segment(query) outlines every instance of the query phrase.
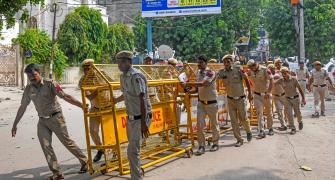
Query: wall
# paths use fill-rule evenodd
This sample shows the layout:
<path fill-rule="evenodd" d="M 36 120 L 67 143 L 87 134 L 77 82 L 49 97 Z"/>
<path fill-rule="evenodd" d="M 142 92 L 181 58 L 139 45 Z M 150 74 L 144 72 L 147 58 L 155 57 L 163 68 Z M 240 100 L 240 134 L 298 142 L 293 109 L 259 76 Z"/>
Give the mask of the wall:
<path fill-rule="evenodd" d="M 79 81 L 82 75 L 82 72 L 81 72 L 79 67 L 69 67 L 65 69 L 63 77 L 61 81 L 62 84 L 78 84 Z"/>
<path fill-rule="evenodd" d="M 123 23 L 127 24 L 131 26 L 134 22 L 130 19 L 133 19 L 141 13 L 141 0 L 106 0 L 107 8 L 107 13 L 109 17 L 109 24 L 122 23 Z"/>

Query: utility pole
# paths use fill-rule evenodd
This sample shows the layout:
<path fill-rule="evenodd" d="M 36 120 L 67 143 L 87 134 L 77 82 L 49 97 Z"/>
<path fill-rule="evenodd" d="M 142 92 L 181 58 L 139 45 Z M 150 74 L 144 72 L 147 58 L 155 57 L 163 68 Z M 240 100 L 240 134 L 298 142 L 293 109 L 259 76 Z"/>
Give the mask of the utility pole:
<path fill-rule="evenodd" d="M 154 21 L 150 18 L 148 18 L 147 21 L 147 50 L 149 55 L 154 52 L 151 51 L 153 51 L 152 48 L 152 21 Z"/>
<path fill-rule="evenodd" d="M 301 62 L 305 62 L 305 49 L 304 30 L 304 1 L 302 0 L 291 0 L 291 3 L 294 9 L 294 17 L 295 27 L 297 35 L 297 43 L 298 57 L 298 61 Z"/>
<path fill-rule="evenodd" d="M 299 55 L 300 57 L 299 62 L 306 62 L 305 57 L 305 48 L 304 31 L 304 1 L 302 0 L 300 0 L 299 9 Z"/>
<path fill-rule="evenodd" d="M 57 4 L 55 1 L 53 4 L 53 21 L 52 38 L 52 47 L 51 56 L 50 65 L 49 78 L 52 79 L 53 77 L 53 65 L 55 58 L 55 48 L 54 50 L 55 44 L 55 39 L 56 23 L 56 18 L 57 8 Z"/>

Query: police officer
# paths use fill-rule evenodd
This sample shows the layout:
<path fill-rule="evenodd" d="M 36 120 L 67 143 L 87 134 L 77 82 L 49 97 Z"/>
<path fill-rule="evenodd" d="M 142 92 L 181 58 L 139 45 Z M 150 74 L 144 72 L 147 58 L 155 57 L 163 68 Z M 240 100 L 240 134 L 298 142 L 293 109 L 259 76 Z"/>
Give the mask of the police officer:
<path fill-rule="evenodd" d="M 118 62 L 118 66 L 122 74 L 120 77 L 121 90 L 123 94 L 119 97 L 114 99 L 115 103 L 119 102 L 124 100 L 128 117 L 126 126 L 128 141 L 128 145 L 127 152 L 129 163 L 130 163 L 131 179 L 134 180 L 142 179 L 141 173 L 140 152 L 141 137 L 147 138 L 149 135 L 149 127 L 151 122 L 152 112 L 151 104 L 149 99 L 148 92 L 148 86 L 147 81 L 144 75 L 138 70 L 132 67 L 132 60 L 133 56 L 132 52 L 126 51 L 121 51 L 116 55 L 116 59 Z"/>
<path fill-rule="evenodd" d="M 308 71 L 306 67 L 305 69 L 305 65 L 303 61 L 299 62 L 299 70 L 298 68 L 295 72 L 296 76 L 301 88 L 302 88 L 304 95 L 306 92 L 307 81 L 308 81 L 310 77 L 310 75 Z"/>
<path fill-rule="evenodd" d="M 301 96 L 301 104 L 306 105 L 305 96 L 302 89 L 299 84 L 298 80 L 292 77 L 291 77 L 289 69 L 286 67 L 282 67 L 281 71 L 283 78 L 277 79 L 273 83 L 282 86 L 285 92 L 285 110 L 291 130 L 290 134 L 294 134 L 296 133 L 296 129 L 294 123 L 294 118 L 293 111 L 297 118 L 297 120 L 299 124 L 299 130 L 303 130 L 303 125 L 301 112 L 300 109 L 299 95 L 297 91 L 297 88 Z"/>
<path fill-rule="evenodd" d="M 311 91 L 313 86 L 314 105 L 315 109 L 315 113 L 311 116 L 315 118 L 319 117 L 319 110 L 318 105 L 319 107 L 319 103 L 321 100 L 321 116 L 325 116 L 325 92 L 327 87 L 326 80 L 328 80 L 331 86 L 334 87 L 334 86 L 329 76 L 328 75 L 327 71 L 321 68 L 321 63 L 320 61 L 316 61 L 312 64 L 314 64 L 314 68 L 311 72 L 311 77 L 308 84 L 308 90 Z"/>
<path fill-rule="evenodd" d="M 284 95 L 285 95 L 284 89 L 278 84 L 274 84 L 271 92 L 272 96 L 272 100 L 273 100 L 276 110 L 278 114 L 278 119 L 280 122 L 281 126 L 278 130 L 285 131 L 287 130 L 287 127 L 283 117 L 284 103 L 285 99 Z M 276 72 L 275 66 L 273 64 L 269 64 L 268 67 L 268 68 L 271 72 L 273 76 L 274 80 L 282 78 L 282 77 L 281 73 Z"/>
<path fill-rule="evenodd" d="M 250 102 L 253 97 L 252 97 L 250 85 L 246 75 L 241 69 L 233 68 L 232 64 L 233 60 L 233 55 L 225 55 L 222 59 L 224 65 L 224 69 L 222 69 L 218 72 L 217 79 L 223 79 L 226 89 L 227 93 L 228 107 L 228 112 L 230 116 L 234 136 L 237 140 L 236 147 L 240 147 L 244 141 L 240 133 L 240 121 L 247 134 L 247 140 L 251 142 L 252 136 L 249 122 L 247 119 L 247 112 L 246 108 L 247 106 L 246 97 L 243 85 L 243 81 L 244 81 L 248 90 L 248 98 Z"/>
<path fill-rule="evenodd" d="M 73 140 L 70 139 L 61 107 L 56 96 L 63 99 L 69 103 L 81 108 L 82 108 L 82 103 L 77 100 L 63 91 L 59 84 L 51 80 L 46 80 L 41 77 L 39 66 L 36 64 L 29 64 L 25 69 L 25 73 L 26 73 L 30 82 L 25 89 L 22 97 L 21 104 L 12 127 L 12 137 L 15 137 L 17 130 L 17 126 L 25 112 L 26 108 L 32 100 L 34 104 L 39 117 L 39 121 L 37 127 L 37 132 L 40 143 L 49 167 L 53 174 L 53 175 L 48 178 L 54 180 L 60 179 L 64 179 L 64 176 L 60 168 L 52 146 L 52 133 L 55 133 L 60 141 L 72 154 L 78 158 L 81 164 L 80 172 L 84 174 L 87 170 L 87 158 Z"/>
<path fill-rule="evenodd" d="M 201 155 L 205 153 L 205 137 L 204 130 L 206 115 L 208 115 L 211 125 L 211 129 L 213 133 L 212 138 L 213 145 L 211 146 L 210 151 L 217 151 L 219 148 L 218 144 L 219 138 L 219 127 L 217 118 L 218 116 L 217 92 L 216 87 L 215 76 L 215 72 L 207 66 L 208 59 L 205 55 L 201 55 L 197 57 L 198 67 L 197 82 L 190 82 L 183 84 L 186 86 L 194 86 L 187 92 L 192 93 L 198 93 L 197 118 L 197 138 L 199 146 L 198 151 L 194 154 Z"/>
<path fill-rule="evenodd" d="M 101 118 L 100 116 L 97 116 L 93 117 L 89 117 L 89 122 L 90 134 L 93 141 L 96 146 L 100 146 L 102 145 L 100 136 L 99 135 L 99 131 L 101 122 Z M 90 99 L 91 108 L 88 110 L 91 112 L 96 112 L 100 109 L 98 102 L 98 91 L 86 91 L 86 98 Z M 90 68 L 90 66 L 94 64 L 94 60 L 92 59 L 85 59 L 82 63 L 84 74 L 80 80 L 79 82 L 79 86 L 81 89 L 84 78 L 88 75 L 88 72 Z M 98 150 L 98 151 L 94 158 L 93 157 L 93 162 L 99 162 L 103 154 L 103 150 Z M 109 98 L 108 93 L 105 96 L 105 98 Z M 97 81 L 97 79 L 90 79 L 93 81 Z M 94 82 L 97 83 L 99 82 Z"/>
<path fill-rule="evenodd" d="M 269 129 L 268 134 L 268 135 L 272 135 L 274 134 L 272 126 L 273 124 L 273 120 L 271 108 L 271 93 L 273 84 L 273 80 L 271 72 L 265 67 L 259 64 L 253 60 L 249 60 L 247 64 L 250 70 L 248 74 L 249 79 L 253 81 L 254 98 L 254 102 L 257 114 L 258 122 L 258 128 L 259 132 L 258 136 L 265 139 L 266 135 L 264 131 L 263 116 L 263 110 L 265 110 L 267 122 L 267 128 Z"/>
<path fill-rule="evenodd" d="M 281 72 L 282 64 L 282 60 L 279 58 L 278 58 L 274 60 L 275 71 L 276 73 L 280 73 Z"/>

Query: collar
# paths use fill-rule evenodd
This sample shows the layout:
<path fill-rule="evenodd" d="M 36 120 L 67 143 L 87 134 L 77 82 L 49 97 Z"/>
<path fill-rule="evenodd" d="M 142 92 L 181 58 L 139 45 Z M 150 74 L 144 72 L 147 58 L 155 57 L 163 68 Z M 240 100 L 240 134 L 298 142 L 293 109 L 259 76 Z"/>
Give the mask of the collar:
<path fill-rule="evenodd" d="M 128 77 L 134 74 L 135 74 L 135 69 L 131 66 L 127 72 L 125 73 L 123 74 Z"/>
<path fill-rule="evenodd" d="M 209 71 L 211 69 L 207 66 L 204 70 L 198 70 L 202 73 L 206 71 Z"/>
<path fill-rule="evenodd" d="M 282 78 L 286 81 L 292 80 L 292 76 L 290 74 L 289 77 L 287 80 L 284 78 Z"/>

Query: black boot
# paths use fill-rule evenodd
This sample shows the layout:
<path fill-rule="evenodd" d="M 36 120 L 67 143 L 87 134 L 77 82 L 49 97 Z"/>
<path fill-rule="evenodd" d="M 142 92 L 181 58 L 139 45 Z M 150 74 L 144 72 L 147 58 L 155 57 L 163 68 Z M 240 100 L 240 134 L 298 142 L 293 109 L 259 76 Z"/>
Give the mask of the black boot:
<path fill-rule="evenodd" d="M 101 158 L 103 154 L 103 151 L 101 150 L 99 150 L 95 156 L 93 160 L 93 162 L 96 162 L 100 161 Z"/>
<path fill-rule="evenodd" d="M 252 139 L 252 133 L 247 133 L 247 140 L 249 143 Z"/>
<path fill-rule="evenodd" d="M 300 122 L 299 125 L 299 130 L 302 130 L 303 128 L 303 122 Z"/>
<path fill-rule="evenodd" d="M 203 146 L 199 146 L 199 147 L 196 153 L 194 154 L 197 156 L 199 156 L 205 153 L 205 147 Z"/>
<path fill-rule="evenodd" d="M 274 132 L 272 128 L 270 128 L 268 134 L 270 136 L 274 135 Z"/>

